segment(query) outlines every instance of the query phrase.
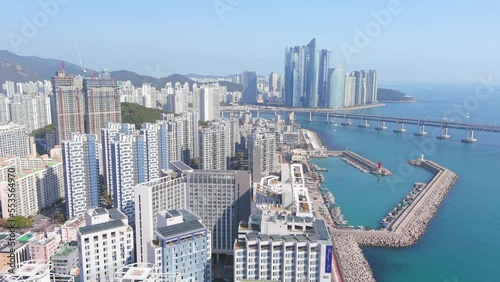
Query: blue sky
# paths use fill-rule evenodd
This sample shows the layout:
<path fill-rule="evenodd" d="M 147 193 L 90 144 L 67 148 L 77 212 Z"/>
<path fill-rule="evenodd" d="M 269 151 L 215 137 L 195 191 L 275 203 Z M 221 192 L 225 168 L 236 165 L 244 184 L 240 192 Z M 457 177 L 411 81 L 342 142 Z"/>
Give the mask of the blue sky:
<path fill-rule="evenodd" d="M 283 73 L 285 46 L 305 45 L 314 37 L 320 48 L 331 50 L 334 65 L 346 59 L 349 49 L 352 54 L 347 61 L 347 70 L 364 69 L 378 69 L 380 81 L 423 82 L 437 81 L 450 82 L 475 82 L 478 76 L 492 74 L 497 82 L 500 75 L 500 16 L 500 2 L 492 0 L 467 1 L 389 0 L 358 1 L 221 0 L 135 1 L 87 1 L 65 0 L 5 1 L 1 2 L 0 23 L 0 47 L 19 54 L 62 59 L 78 64 L 74 38 L 78 40 L 80 52 L 87 67 L 99 69 L 106 68 L 113 70 L 126 69 L 155 76 L 174 73 L 227 74 L 240 72 L 247 69 L 266 75 L 272 71 Z M 57 11 L 45 17 L 41 3 L 57 3 Z M 368 29 L 368 44 L 358 44 L 359 30 L 365 34 Z M 39 21 L 34 32 L 26 33 L 26 21 L 35 24 L 35 19 Z M 374 18 L 375 13 L 389 14 L 391 19 L 384 22 Z"/>

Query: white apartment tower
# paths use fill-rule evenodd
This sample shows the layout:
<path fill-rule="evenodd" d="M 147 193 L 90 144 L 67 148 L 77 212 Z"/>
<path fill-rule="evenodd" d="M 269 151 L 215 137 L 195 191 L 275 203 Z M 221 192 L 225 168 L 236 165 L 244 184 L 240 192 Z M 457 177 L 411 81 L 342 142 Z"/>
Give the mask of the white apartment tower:
<path fill-rule="evenodd" d="M 356 77 L 352 75 L 347 75 L 345 78 L 345 98 L 344 103 L 345 107 L 351 107 L 355 105 L 356 81 Z"/>
<path fill-rule="evenodd" d="M 252 172 L 254 182 L 258 182 L 262 176 L 266 176 L 271 173 L 276 171 L 275 165 L 276 151 L 276 143 L 275 134 L 270 132 L 260 132 L 258 131 L 248 136 L 249 167 Z"/>
<path fill-rule="evenodd" d="M 41 128 L 52 123 L 51 116 L 50 99 L 48 96 L 41 94 L 15 94 L 10 105 L 11 121 L 17 124 L 25 125 L 29 134 L 34 130 Z"/>
<path fill-rule="evenodd" d="M 7 155 L 13 155 L 19 157 L 27 157 L 29 153 L 28 140 L 28 133 L 25 126 L 11 123 L 5 124 L 0 124 L 0 157 L 3 157 Z"/>
<path fill-rule="evenodd" d="M 227 170 L 230 163 L 231 151 L 231 147 L 234 147 L 234 144 L 231 144 L 231 133 L 229 124 L 211 122 L 206 128 L 199 129 L 200 147 L 200 168 L 204 170 Z"/>
<path fill-rule="evenodd" d="M 221 88 L 217 85 L 215 86 L 212 85 L 208 86 L 203 86 L 200 90 L 200 121 L 209 121 L 220 117 L 220 94 Z"/>
<path fill-rule="evenodd" d="M 186 209 L 186 185 L 184 177 L 173 179 L 169 176 L 156 179 L 143 183 L 137 185 L 134 190 L 135 219 L 135 223 L 137 259 L 138 263 L 144 263 L 155 257 L 154 253 L 149 254 L 149 249 L 155 237 L 155 231 L 157 227 L 156 214 L 161 211 L 175 209 Z"/>
<path fill-rule="evenodd" d="M 84 282 L 102 281 L 100 282 L 112 281 L 115 271 L 135 261 L 133 230 L 127 223 L 127 217 L 122 213 L 115 209 L 108 210 L 101 208 L 87 210 L 85 214 L 86 222 L 86 226 L 79 229 L 77 237 L 78 237 L 79 254 L 80 258 L 79 266 L 80 270 L 80 281 Z"/>
<path fill-rule="evenodd" d="M 200 217 L 203 223 L 210 231 L 212 235 L 212 252 L 219 254 L 232 254 L 233 245 L 237 231 L 238 223 L 248 217 L 250 213 L 250 202 L 251 192 L 250 175 L 249 171 L 227 171 L 205 170 L 193 170 L 181 163 L 171 163 L 181 174 L 185 176 L 187 183 L 187 203 L 189 210 Z"/>
<path fill-rule="evenodd" d="M 73 134 L 70 140 L 62 141 L 62 150 L 64 174 L 65 192 L 67 219 L 83 216 L 86 210 L 99 207 L 100 201 L 100 193 L 99 156 L 99 144 L 97 140 L 97 136 L 92 134 Z"/>

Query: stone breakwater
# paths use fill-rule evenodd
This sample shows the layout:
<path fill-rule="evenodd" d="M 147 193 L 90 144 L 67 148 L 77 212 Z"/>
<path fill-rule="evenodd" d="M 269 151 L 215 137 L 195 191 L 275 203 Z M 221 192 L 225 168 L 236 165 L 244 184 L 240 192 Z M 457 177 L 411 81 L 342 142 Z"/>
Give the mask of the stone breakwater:
<path fill-rule="evenodd" d="M 333 235 L 334 245 L 338 258 L 339 266 L 341 270 L 343 281 L 349 282 L 350 281 L 375 281 L 372 271 L 368 262 L 365 258 L 361 249 L 358 243 L 349 236 L 345 236 L 341 234 L 335 233 Z"/>
<path fill-rule="evenodd" d="M 354 167 L 358 169 L 364 173 L 371 173 L 384 176 L 389 176 L 393 173 L 387 169 L 383 167 L 379 170 L 378 168 L 378 164 L 374 162 L 351 151 L 346 150 L 342 152 L 343 160 Z"/>
<path fill-rule="evenodd" d="M 434 177 L 427 185 L 426 190 L 412 205 L 410 209 L 405 210 L 405 215 L 400 217 L 397 223 L 393 224 L 393 229 L 390 231 L 333 230 L 332 234 L 335 241 L 335 246 L 342 270 L 344 281 L 374 281 L 372 272 L 360 248 L 364 246 L 385 247 L 406 247 L 416 243 L 421 236 L 426 232 L 427 225 L 436 213 L 440 205 L 458 178 L 455 173 L 433 162 L 425 160 L 418 160 L 409 162 L 413 165 L 420 166 L 435 173 Z"/>

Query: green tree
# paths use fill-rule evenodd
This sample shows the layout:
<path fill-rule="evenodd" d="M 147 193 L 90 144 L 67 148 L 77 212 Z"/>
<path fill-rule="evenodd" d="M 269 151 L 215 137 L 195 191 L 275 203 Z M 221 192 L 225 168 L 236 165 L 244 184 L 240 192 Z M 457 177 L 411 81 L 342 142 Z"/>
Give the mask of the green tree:
<path fill-rule="evenodd" d="M 22 229 L 31 227 L 33 225 L 33 221 L 32 220 L 22 216 L 19 215 L 14 217 L 7 219 L 9 220 L 4 220 L 0 221 L 0 226 L 4 227 L 11 226 L 15 226 L 13 227 Z"/>

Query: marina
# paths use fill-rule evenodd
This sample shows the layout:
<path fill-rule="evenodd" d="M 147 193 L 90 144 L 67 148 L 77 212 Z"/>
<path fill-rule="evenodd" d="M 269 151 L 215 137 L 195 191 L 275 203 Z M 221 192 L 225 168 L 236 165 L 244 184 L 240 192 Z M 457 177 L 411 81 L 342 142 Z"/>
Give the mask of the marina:
<path fill-rule="evenodd" d="M 444 167 L 438 164 L 428 160 L 422 158 L 415 160 L 411 160 L 409 164 L 424 168 L 435 174 L 429 183 L 416 183 L 413 190 L 409 194 L 403 201 L 406 202 L 405 207 L 401 202 L 397 214 L 392 211 L 387 215 L 394 218 L 386 228 L 377 231 L 373 230 L 334 230 L 333 235 L 337 252 L 339 257 L 339 262 L 344 274 L 344 281 L 373 281 L 373 275 L 370 267 L 359 247 L 406 247 L 416 243 L 421 236 L 425 233 L 427 225 L 434 216 L 439 206 L 455 183 L 458 177 L 455 173 Z"/>

